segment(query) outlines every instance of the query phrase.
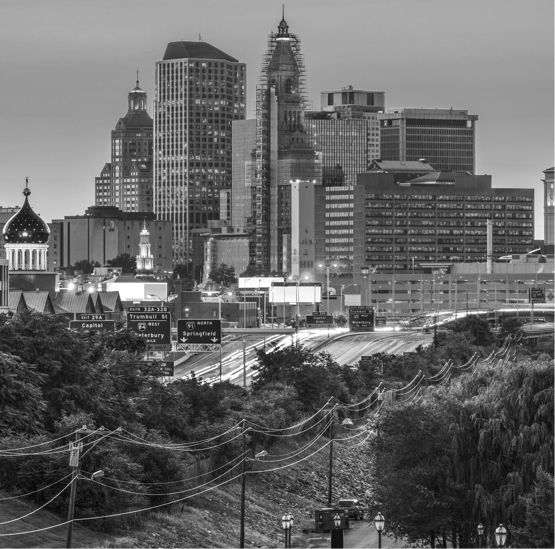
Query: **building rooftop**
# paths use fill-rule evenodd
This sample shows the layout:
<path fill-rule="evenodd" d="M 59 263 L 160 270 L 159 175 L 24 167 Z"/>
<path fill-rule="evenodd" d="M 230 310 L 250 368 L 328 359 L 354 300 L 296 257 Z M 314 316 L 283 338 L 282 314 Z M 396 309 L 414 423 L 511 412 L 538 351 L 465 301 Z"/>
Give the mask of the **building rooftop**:
<path fill-rule="evenodd" d="M 369 170 L 370 171 L 399 172 L 434 172 L 434 168 L 424 159 L 417 161 L 382 160 L 376 159 L 372 161 Z"/>
<path fill-rule="evenodd" d="M 164 61 L 169 60 L 190 58 L 197 59 L 219 59 L 234 62 L 238 62 L 238 60 L 229 55 L 208 43 L 200 41 L 196 42 L 190 41 L 180 41 L 168 43 L 163 59 Z"/>

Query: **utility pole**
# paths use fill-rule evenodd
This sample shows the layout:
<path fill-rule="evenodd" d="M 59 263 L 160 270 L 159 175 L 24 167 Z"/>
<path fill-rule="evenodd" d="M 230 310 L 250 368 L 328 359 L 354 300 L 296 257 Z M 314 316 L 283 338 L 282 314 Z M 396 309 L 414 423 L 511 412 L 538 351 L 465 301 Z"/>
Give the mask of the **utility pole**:
<path fill-rule="evenodd" d="M 333 440 L 334 436 L 333 427 L 333 406 L 330 412 L 330 444 L 329 459 L 328 482 L 328 507 L 332 507 L 332 490 L 333 468 Z"/>
<path fill-rule="evenodd" d="M 242 468 L 242 481 L 241 496 L 240 519 L 240 541 L 239 548 L 244 549 L 245 545 L 245 503 L 246 481 L 246 459 L 245 455 L 246 451 L 246 421 L 244 418 L 242 421 L 242 449 L 243 453 Z"/>
<path fill-rule="evenodd" d="M 79 464 L 80 452 L 82 449 L 82 443 L 80 442 L 83 435 L 90 433 L 85 424 L 83 427 L 76 431 L 74 443 L 70 442 L 70 459 L 69 464 L 72 468 L 71 486 L 70 497 L 68 512 L 68 520 L 67 531 L 66 548 L 71 548 L 74 512 L 75 502 L 76 498 L 77 480 L 79 473 L 80 466 Z"/>

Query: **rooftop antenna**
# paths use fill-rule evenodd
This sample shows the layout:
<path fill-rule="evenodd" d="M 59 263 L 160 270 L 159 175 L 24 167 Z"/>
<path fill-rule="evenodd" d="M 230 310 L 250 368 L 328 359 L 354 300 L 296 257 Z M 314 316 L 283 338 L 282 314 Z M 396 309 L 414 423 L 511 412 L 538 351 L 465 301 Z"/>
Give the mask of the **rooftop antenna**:
<path fill-rule="evenodd" d="M 199 35 L 199 42 L 202 41 L 200 32 Z"/>

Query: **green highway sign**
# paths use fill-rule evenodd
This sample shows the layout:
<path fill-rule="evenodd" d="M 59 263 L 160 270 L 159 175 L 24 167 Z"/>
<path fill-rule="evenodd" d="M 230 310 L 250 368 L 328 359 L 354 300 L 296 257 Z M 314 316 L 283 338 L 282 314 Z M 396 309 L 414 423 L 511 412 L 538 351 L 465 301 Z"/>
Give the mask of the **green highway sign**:
<path fill-rule="evenodd" d="M 147 345 L 148 350 L 157 351 L 171 351 L 172 347 L 171 342 L 171 316 L 169 312 L 128 312 L 127 317 L 127 327 L 139 337 L 143 339 Z"/>
<path fill-rule="evenodd" d="M 222 335 L 221 320 L 217 319 L 177 319 L 177 339 L 178 343 L 187 344 L 220 344 Z"/>
<path fill-rule="evenodd" d="M 349 311 L 349 326 L 351 331 L 374 331 L 374 308 L 369 306 L 350 306 Z"/>
<path fill-rule="evenodd" d="M 115 327 L 115 322 L 112 320 L 78 320 L 74 321 L 69 321 L 69 328 L 80 332 L 89 331 L 114 331 Z"/>
<path fill-rule="evenodd" d="M 306 323 L 308 327 L 321 326 L 328 326 L 333 325 L 333 315 L 328 315 L 324 313 L 314 313 L 311 315 L 307 315 L 306 319 Z"/>

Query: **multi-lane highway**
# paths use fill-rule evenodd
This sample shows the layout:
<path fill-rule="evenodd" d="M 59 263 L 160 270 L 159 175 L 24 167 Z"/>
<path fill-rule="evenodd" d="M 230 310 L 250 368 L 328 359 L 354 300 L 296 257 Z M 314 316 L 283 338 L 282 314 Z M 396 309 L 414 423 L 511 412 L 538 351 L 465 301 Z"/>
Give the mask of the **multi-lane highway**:
<path fill-rule="evenodd" d="M 356 363 L 361 356 L 381 353 L 400 354 L 413 351 L 420 345 L 426 346 L 432 343 L 432 335 L 419 332 L 389 332 L 353 333 L 340 329 L 328 331 L 324 330 L 300 330 L 297 334 L 289 335 L 272 334 L 265 337 L 260 334 L 252 335 L 226 336 L 223 343 L 221 357 L 219 352 L 190 354 L 184 362 L 175 367 L 174 378 L 189 377 L 193 371 L 195 376 L 209 382 L 228 380 L 237 385 L 250 385 L 253 373 L 252 366 L 256 361 L 256 350 L 264 348 L 269 352 L 297 343 L 314 352 L 326 351 L 341 365 L 350 365 Z"/>

